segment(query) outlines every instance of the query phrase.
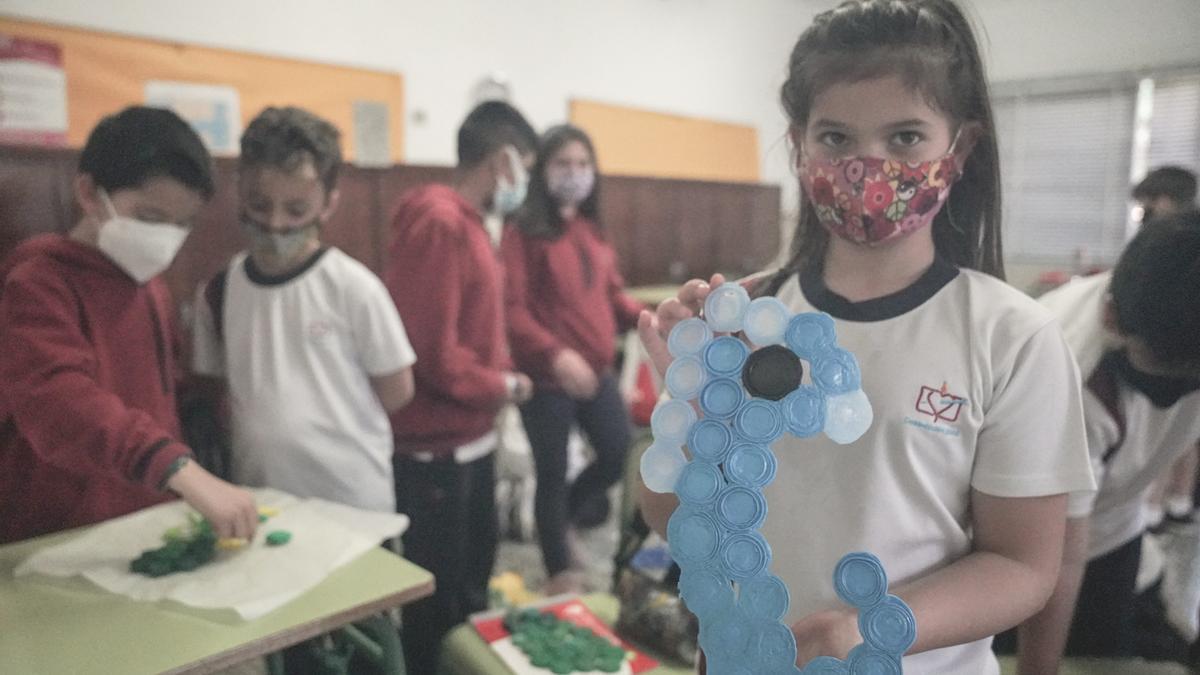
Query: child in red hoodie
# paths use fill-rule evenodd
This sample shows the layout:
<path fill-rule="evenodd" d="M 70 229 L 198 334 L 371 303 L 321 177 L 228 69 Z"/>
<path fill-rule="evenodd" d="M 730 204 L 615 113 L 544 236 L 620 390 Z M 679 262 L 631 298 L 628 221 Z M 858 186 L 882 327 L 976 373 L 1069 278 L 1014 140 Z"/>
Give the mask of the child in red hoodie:
<path fill-rule="evenodd" d="M 403 318 L 417 359 L 413 367 L 416 390 L 412 403 L 392 416 L 397 509 L 412 519 L 403 539 L 405 557 L 434 573 L 437 589 L 433 596 L 405 607 L 403 632 L 409 673 L 435 673 L 439 645 L 444 634 L 471 613 L 487 608 L 487 587 L 499 539 L 495 503 L 495 416 L 503 404 L 527 400 L 533 388 L 528 377 L 512 371 L 503 326 L 501 268 L 482 219 L 485 211 L 505 216 L 521 204 L 538 137 L 521 114 L 510 105 L 492 100 L 472 110 L 457 133 L 459 162 L 452 185 L 432 184 L 414 189 L 402 198 L 393 220 L 394 237 L 383 278 Z"/>
<path fill-rule="evenodd" d="M 22 242 L 0 265 L 0 383 L 0 530 L 0 544 L 119 516 L 179 496 L 212 522 L 219 536 L 250 537 L 256 528 L 257 515 L 252 494 L 213 476 L 191 460 L 191 450 L 181 442 L 175 403 L 175 335 L 168 289 L 158 274 L 167 268 L 186 237 L 193 219 L 214 190 L 210 158 L 198 136 L 173 112 L 134 106 L 100 121 L 82 151 L 73 191 L 83 215 L 66 235 L 42 235 Z"/>
<path fill-rule="evenodd" d="M 529 199 L 505 233 L 502 246 L 506 274 L 508 333 L 517 367 L 530 374 L 535 383 L 535 396 L 520 408 L 537 468 L 536 521 L 548 579 L 547 594 L 582 591 L 582 579 L 567 543 L 568 522 L 584 528 L 602 524 L 610 513 L 606 491 L 621 478 L 631 435 L 628 415 L 613 372 L 617 332 L 634 328 L 643 305 L 626 294 L 614 250 L 605 237 L 599 211 L 595 152 L 587 133 L 569 124 L 552 127 L 542 138 L 538 161 L 534 168 Z M 587 435 L 597 458 L 567 487 L 568 434 L 577 423 Z"/>

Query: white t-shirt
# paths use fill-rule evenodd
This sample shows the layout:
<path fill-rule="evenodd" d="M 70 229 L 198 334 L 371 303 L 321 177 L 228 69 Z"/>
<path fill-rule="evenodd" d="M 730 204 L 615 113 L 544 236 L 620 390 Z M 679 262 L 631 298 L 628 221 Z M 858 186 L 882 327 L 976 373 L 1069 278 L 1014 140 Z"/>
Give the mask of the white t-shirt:
<path fill-rule="evenodd" d="M 413 365 L 415 356 L 395 307 L 384 285 L 369 269 L 334 247 L 317 253 L 304 267 L 284 277 L 269 278 L 253 267 L 245 253 L 236 256 L 227 270 L 220 339 L 202 288 L 195 305 L 194 369 L 200 374 L 226 377 L 230 391 L 233 427 L 232 471 L 236 483 L 275 487 L 303 497 L 318 497 L 372 510 L 395 511 L 392 459 L 394 441 L 388 416 L 374 392 L 369 378 L 391 374 Z"/>
<path fill-rule="evenodd" d="M 786 282 L 777 296 L 794 311 L 826 311 L 834 317 L 839 345 L 855 354 L 861 366 L 863 386 L 875 412 L 872 427 L 856 442 L 842 447 L 820 435 L 804 440 L 787 435 L 774 445 L 779 473 L 766 491 L 770 509 L 763 530 L 773 549 L 772 570 L 784 580 L 791 592 L 789 623 L 819 609 L 838 604 L 831 579 L 836 562 L 849 552 L 868 551 L 881 558 L 893 587 L 927 575 L 968 554 L 971 548 L 970 489 L 1001 497 L 1034 497 L 1090 489 L 1093 485 L 1084 439 L 1078 375 L 1067 347 L 1051 316 L 1031 299 L 994 278 L 939 262 L 911 287 L 893 295 L 861 303 L 850 303 L 826 289 L 817 275 L 805 275 L 803 292 L 796 276 Z M 903 658 L 908 675 L 934 673 L 994 674 L 1000 672 L 988 639 Z"/>
<path fill-rule="evenodd" d="M 1099 397 L 1090 390 L 1084 390 L 1084 409 L 1089 449 L 1099 491 L 1071 494 L 1068 510 L 1071 517 L 1090 517 L 1089 560 L 1107 554 L 1141 534 L 1147 527 L 1143 508 L 1154 482 L 1176 459 L 1194 449 L 1200 434 L 1200 391 L 1188 394 L 1168 408 L 1158 408 L 1147 397 L 1117 377 L 1117 404 L 1125 422 L 1124 439 L 1116 421 Z M 1103 353 L 1115 346 L 1102 324 L 1103 308 L 1112 276 L 1106 273 L 1075 280 L 1043 296 L 1040 301 L 1055 314 L 1087 380 L 1099 363 Z M 1119 443 L 1107 462 L 1102 458 Z"/>

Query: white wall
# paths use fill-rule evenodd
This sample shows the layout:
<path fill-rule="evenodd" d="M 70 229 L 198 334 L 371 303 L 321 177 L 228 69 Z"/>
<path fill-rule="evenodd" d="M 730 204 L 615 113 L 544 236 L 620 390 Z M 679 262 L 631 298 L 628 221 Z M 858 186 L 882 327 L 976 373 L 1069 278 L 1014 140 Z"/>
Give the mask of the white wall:
<path fill-rule="evenodd" d="M 2 14 L 136 35 L 303 59 L 399 71 L 406 77 L 406 162 L 452 164 L 455 130 L 469 106 L 470 87 L 489 72 L 502 71 L 514 85 L 514 101 L 539 128 L 566 119 L 568 100 L 577 97 L 754 125 L 759 131 L 763 179 L 785 186 L 785 211 L 795 203 L 795 182 L 790 173 L 777 94 L 790 46 L 816 11 L 837 4 L 833 0 L 347 0 L 110 0 L 0 0 Z M 1128 70 L 1200 61 L 1200 0 L 971 0 L 993 79 L 1006 80 Z"/>

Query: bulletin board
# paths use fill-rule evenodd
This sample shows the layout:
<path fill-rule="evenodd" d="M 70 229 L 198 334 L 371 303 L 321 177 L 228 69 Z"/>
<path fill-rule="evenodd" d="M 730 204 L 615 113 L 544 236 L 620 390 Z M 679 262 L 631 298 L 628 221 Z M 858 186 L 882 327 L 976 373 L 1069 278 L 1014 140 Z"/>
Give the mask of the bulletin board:
<path fill-rule="evenodd" d="M 343 151 L 347 160 L 355 159 L 355 105 L 387 108 L 388 153 L 393 164 L 403 160 L 403 82 L 400 74 L 285 59 L 4 18 L 0 16 L 0 33 L 60 44 L 67 83 L 68 126 L 67 146 L 81 148 L 94 125 L 103 117 L 129 105 L 143 103 L 147 81 L 165 81 L 234 87 L 240 95 L 240 112 L 242 127 L 267 105 L 293 105 L 303 107 L 335 124 L 343 133 Z"/>
<path fill-rule="evenodd" d="M 589 133 L 596 147 L 601 170 L 607 174 L 731 182 L 758 182 L 760 178 L 757 131 L 754 127 L 691 117 L 667 114 L 584 100 L 572 100 L 570 104 L 570 120 Z"/>

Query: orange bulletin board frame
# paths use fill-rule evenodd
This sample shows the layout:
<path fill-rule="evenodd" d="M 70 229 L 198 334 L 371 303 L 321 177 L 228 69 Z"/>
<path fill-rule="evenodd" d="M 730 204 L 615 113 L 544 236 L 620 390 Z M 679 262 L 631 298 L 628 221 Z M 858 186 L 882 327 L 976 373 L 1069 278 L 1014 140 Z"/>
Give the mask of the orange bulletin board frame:
<path fill-rule="evenodd" d="M 754 127 L 642 110 L 616 105 L 576 99 L 570 102 L 570 118 L 573 124 L 586 130 L 595 144 L 601 170 L 608 174 L 732 182 L 757 182 L 761 179 L 757 131 Z"/>
<path fill-rule="evenodd" d="M 104 117 L 126 106 L 143 102 L 145 85 L 149 79 L 230 86 L 239 91 L 242 127 L 267 105 L 293 105 L 303 107 L 331 122 L 341 130 L 343 151 L 347 160 L 354 159 L 353 106 L 356 101 L 386 102 L 389 110 L 389 152 L 393 163 L 403 161 L 403 82 L 401 74 L 306 62 L 132 37 L 0 17 L 0 33 L 57 43 L 61 46 L 67 82 L 68 127 L 67 142 L 70 147 L 82 147 L 91 129 Z"/>

